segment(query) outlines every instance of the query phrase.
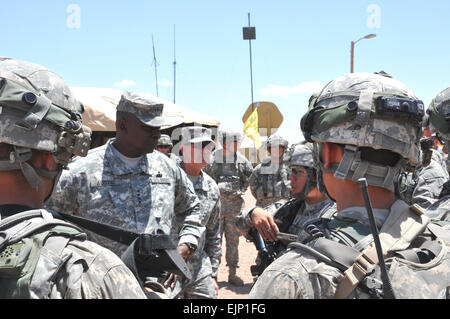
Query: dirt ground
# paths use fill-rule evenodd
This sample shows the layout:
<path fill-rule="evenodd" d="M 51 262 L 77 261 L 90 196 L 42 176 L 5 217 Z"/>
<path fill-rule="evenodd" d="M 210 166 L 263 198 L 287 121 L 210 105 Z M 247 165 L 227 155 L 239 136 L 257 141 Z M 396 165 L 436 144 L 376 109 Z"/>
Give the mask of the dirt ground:
<path fill-rule="evenodd" d="M 219 290 L 218 299 L 243 299 L 247 298 L 249 292 L 250 292 L 253 280 L 250 270 L 250 266 L 253 265 L 257 254 L 256 248 L 252 242 L 248 242 L 244 237 L 240 237 L 239 248 L 239 267 L 237 271 L 238 275 L 244 280 L 244 286 L 239 287 L 228 284 L 228 269 L 226 266 L 225 257 L 225 241 L 222 242 L 222 259 L 219 268 L 218 280 Z M 254 206 L 256 201 L 252 195 L 249 189 L 248 189 L 244 196 L 245 204 L 245 208 Z"/>

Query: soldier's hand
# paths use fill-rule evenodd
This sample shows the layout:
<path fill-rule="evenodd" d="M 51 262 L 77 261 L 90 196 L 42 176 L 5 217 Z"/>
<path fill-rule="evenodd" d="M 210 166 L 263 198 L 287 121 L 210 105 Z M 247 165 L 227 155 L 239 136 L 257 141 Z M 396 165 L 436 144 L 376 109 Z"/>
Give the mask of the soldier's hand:
<path fill-rule="evenodd" d="M 163 282 L 164 287 L 166 287 L 167 288 L 170 284 L 170 288 L 173 289 L 175 286 L 176 282 L 178 278 L 178 276 L 176 274 L 170 273 L 167 280 Z"/>
<path fill-rule="evenodd" d="M 177 246 L 177 249 L 179 253 L 186 262 L 191 256 L 193 252 L 193 251 L 187 244 L 183 243 Z"/>
<path fill-rule="evenodd" d="M 274 220 L 273 216 L 261 208 L 257 207 L 252 212 L 251 216 L 252 222 L 254 226 L 265 240 L 277 241 L 277 234 L 279 231 L 278 227 Z"/>

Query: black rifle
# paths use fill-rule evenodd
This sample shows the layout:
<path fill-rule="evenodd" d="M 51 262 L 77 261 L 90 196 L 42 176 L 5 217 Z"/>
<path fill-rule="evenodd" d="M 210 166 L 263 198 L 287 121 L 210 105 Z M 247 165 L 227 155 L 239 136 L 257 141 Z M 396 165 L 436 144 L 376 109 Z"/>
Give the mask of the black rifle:
<path fill-rule="evenodd" d="M 372 209 L 372 206 L 368 192 L 368 186 L 366 178 L 358 179 L 358 183 L 362 191 L 363 196 L 370 223 L 370 226 L 373 237 L 378 258 L 381 275 L 381 277 L 383 284 L 383 294 L 386 299 L 395 299 L 395 295 L 388 275 L 387 270 L 384 259 L 381 245 L 375 220 Z"/>
<path fill-rule="evenodd" d="M 258 251 L 258 253 L 260 260 L 260 264 L 252 265 L 250 268 L 252 276 L 257 276 L 261 275 L 266 268 L 276 259 L 276 253 L 274 250 L 274 246 L 270 243 L 266 243 L 262 237 L 256 229 L 253 227 L 248 231 L 248 235 Z"/>

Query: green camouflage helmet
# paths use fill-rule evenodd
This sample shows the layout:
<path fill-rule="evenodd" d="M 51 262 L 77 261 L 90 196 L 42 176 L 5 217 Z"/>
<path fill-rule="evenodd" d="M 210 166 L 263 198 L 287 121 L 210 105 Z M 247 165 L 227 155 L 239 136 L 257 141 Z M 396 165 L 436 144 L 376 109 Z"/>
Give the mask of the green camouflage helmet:
<path fill-rule="evenodd" d="M 274 146 L 281 146 L 286 150 L 288 146 L 288 141 L 279 135 L 275 134 L 269 137 L 267 141 L 267 147 L 270 148 Z"/>
<path fill-rule="evenodd" d="M 0 170 L 4 171 L 20 169 L 32 186 L 36 188 L 42 182 L 35 170 L 46 177 L 50 172 L 36 169 L 26 163 L 31 157 L 31 149 L 46 151 L 52 153 L 57 163 L 67 165 L 73 155 L 86 156 L 89 149 L 91 130 L 81 124 L 83 107 L 74 97 L 70 89 L 61 77 L 42 66 L 28 62 L 8 58 L 0 57 L 0 143 L 12 144 L 15 152 L 11 152 L 9 160 L 0 160 Z"/>
<path fill-rule="evenodd" d="M 435 99 L 431 103 L 427 112 L 429 116 L 430 128 L 433 132 L 437 132 L 440 139 L 446 144 L 447 148 L 449 148 L 450 142 L 450 86 L 437 95 Z M 446 160 L 447 165 L 447 169 L 450 173 L 450 161 L 448 156 Z"/>
<path fill-rule="evenodd" d="M 425 112 L 424 105 L 405 85 L 394 79 L 381 74 L 361 73 L 350 73 L 339 77 L 327 84 L 319 95 L 310 99 L 309 112 L 301 119 L 301 128 L 306 139 L 310 142 L 322 143 L 327 142 L 345 145 L 344 156 L 340 164 L 332 169 L 337 178 L 356 181 L 362 177 L 366 177 L 369 185 L 381 187 L 394 191 L 394 178 L 402 167 L 418 165 L 420 157 L 419 151 L 420 147 L 419 141 L 423 131 L 422 124 Z M 400 155 L 402 159 L 395 167 L 383 166 L 379 164 L 361 160 L 360 147 L 388 150 Z M 324 170 L 318 158 L 318 149 L 314 155 L 320 170 Z"/>
<path fill-rule="evenodd" d="M 310 142 L 306 144 L 298 144 L 292 145 L 291 150 L 290 148 L 289 155 L 290 159 L 289 164 L 292 166 L 301 166 L 310 168 L 314 168 L 315 167 L 314 162 L 313 150 L 313 146 Z"/>
<path fill-rule="evenodd" d="M 170 136 L 165 134 L 161 134 L 160 139 L 159 138 L 157 146 L 168 146 L 172 147 L 173 145 L 172 140 L 171 142 Z"/>

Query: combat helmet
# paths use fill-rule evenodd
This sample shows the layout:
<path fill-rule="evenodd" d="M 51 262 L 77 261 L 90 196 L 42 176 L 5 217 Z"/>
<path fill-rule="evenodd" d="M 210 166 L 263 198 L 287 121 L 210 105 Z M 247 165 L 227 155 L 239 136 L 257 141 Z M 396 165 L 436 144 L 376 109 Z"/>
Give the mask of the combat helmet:
<path fill-rule="evenodd" d="M 418 165 L 420 157 L 419 148 L 419 141 L 423 131 L 422 124 L 425 112 L 424 105 L 405 85 L 394 79 L 381 74 L 361 73 L 352 73 L 341 76 L 327 84 L 320 93 L 311 98 L 308 112 L 301 118 L 301 128 L 306 139 L 310 142 L 315 142 L 315 159 L 317 163 L 319 188 L 323 188 L 321 177 L 321 171 L 333 172 L 335 177 L 355 181 L 362 177 L 366 177 L 369 185 L 382 187 L 394 192 L 394 179 L 402 168 Z M 328 142 L 345 145 L 343 160 L 326 171 L 320 160 L 317 143 Z M 387 150 L 400 155 L 400 159 L 394 167 L 382 165 L 366 160 L 361 160 L 361 151 L 363 147 L 378 150 Z"/>
<path fill-rule="evenodd" d="M 161 134 L 160 138 L 159 138 L 157 146 L 159 147 L 162 146 L 166 146 L 173 147 L 173 144 L 171 140 L 169 135 L 163 134 Z"/>
<path fill-rule="evenodd" d="M 31 149 L 49 152 L 53 155 L 55 160 L 62 167 L 66 166 L 73 155 L 86 156 L 90 146 L 91 138 L 91 130 L 87 127 L 82 125 L 82 114 L 84 110 L 82 104 L 75 99 L 70 89 L 61 77 L 44 67 L 33 63 L 8 58 L 0 57 L 0 142 L 12 145 L 14 150 L 10 154 L 9 159 L 0 160 L 0 171 L 21 170 L 29 183 L 36 189 L 42 181 L 36 172 L 53 180 L 63 171 L 51 172 L 33 167 L 26 162 L 31 158 Z"/>
<path fill-rule="evenodd" d="M 274 146 L 281 146 L 286 150 L 288 146 L 288 141 L 279 135 L 277 134 L 273 134 L 275 135 L 271 135 L 267 140 L 267 147 L 270 148 Z"/>
<path fill-rule="evenodd" d="M 430 129 L 435 132 L 436 132 L 439 139 L 446 144 L 447 148 L 449 147 L 450 143 L 450 86 L 438 94 L 435 99 L 433 99 L 427 111 L 429 117 Z M 450 173 L 450 162 L 448 156 L 446 161 L 447 165 L 447 169 Z"/>
<path fill-rule="evenodd" d="M 316 180 L 316 173 L 314 160 L 313 149 L 313 145 L 310 143 L 300 144 L 293 144 L 290 148 L 288 152 L 289 162 L 290 167 L 295 166 L 301 166 L 305 168 L 307 172 L 307 179 L 304 187 L 299 194 L 294 194 L 296 198 L 304 199 L 311 189 L 317 185 Z"/>

